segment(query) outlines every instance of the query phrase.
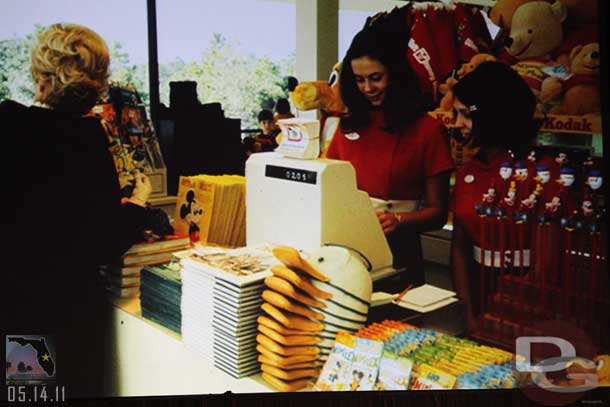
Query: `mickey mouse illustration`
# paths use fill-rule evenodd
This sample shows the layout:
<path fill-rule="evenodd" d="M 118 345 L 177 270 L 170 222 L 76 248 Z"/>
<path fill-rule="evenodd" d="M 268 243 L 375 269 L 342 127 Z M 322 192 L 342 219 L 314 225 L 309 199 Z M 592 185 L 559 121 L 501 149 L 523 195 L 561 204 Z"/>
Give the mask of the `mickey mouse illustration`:
<path fill-rule="evenodd" d="M 195 194 L 194 190 L 189 190 L 186 195 L 186 203 L 182 204 L 180 210 L 180 217 L 184 220 L 189 223 L 189 235 L 191 243 L 197 243 L 200 239 L 200 232 L 199 223 L 201 219 L 203 213 L 203 209 L 199 205 L 195 199 Z"/>

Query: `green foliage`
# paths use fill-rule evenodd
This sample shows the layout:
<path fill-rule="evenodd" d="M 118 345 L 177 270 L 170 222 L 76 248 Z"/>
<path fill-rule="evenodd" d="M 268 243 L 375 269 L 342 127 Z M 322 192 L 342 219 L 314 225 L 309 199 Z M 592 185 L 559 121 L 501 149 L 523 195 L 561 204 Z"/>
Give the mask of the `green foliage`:
<path fill-rule="evenodd" d="M 30 45 L 33 41 L 34 36 L 40 33 L 43 29 L 43 27 L 36 25 L 33 33 L 29 34 L 24 38 L 12 38 L 0 40 L 0 100 L 11 99 L 25 104 L 29 104 L 33 101 L 35 92 L 33 83 L 29 69 L 30 63 Z"/>
<path fill-rule="evenodd" d="M 279 63 L 275 63 L 266 57 L 257 58 L 253 55 L 243 55 L 236 50 L 236 46 L 228 41 L 221 34 L 215 33 L 208 48 L 203 52 L 200 62 L 186 63 L 180 60 L 165 65 L 160 70 L 161 102 L 169 104 L 169 81 L 178 81 L 191 80 L 197 82 L 197 92 L 201 103 L 221 102 L 226 116 L 242 119 L 242 128 L 258 128 L 257 115 L 260 110 L 281 97 L 287 97 L 287 91 L 284 85 L 284 77 L 294 73 L 294 54 Z"/>
<path fill-rule="evenodd" d="M 242 128 L 251 128 L 258 127 L 256 116 L 263 107 L 269 108 L 277 99 L 288 95 L 284 78 L 294 74 L 295 53 L 277 63 L 266 57 L 257 58 L 253 55 L 244 55 L 236 50 L 236 45 L 230 42 L 220 34 L 216 33 L 202 55 L 200 61 L 186 62 L 180 59 L 159 66 L 160 99 L 162 103 L 169 104 L 169 81 L 196 80 L 199 98 L 202 103 L 217 102 L 221 103 L 227 117 L 242 118 Z M 34 36 L 44 28 L 37 25 L 33 33 L 23 38 L 0 39 L 0 100 L 11 99 L 27 104 L 33 102 L 34 88 L 29 71 L 29 46 Z M 131 84 L 137 89 L 145 104 L 149 106 L 148 66 L 144 64 L 132 64 L 128 54 L 119 42 L 114 42 L 110 45 L 111 67 L 110 81 Z"/>

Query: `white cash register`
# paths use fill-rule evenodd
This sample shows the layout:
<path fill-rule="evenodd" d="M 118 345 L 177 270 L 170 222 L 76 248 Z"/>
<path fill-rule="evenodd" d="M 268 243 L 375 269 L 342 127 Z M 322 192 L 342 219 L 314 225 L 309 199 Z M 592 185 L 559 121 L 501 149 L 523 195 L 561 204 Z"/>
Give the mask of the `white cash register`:
<path fill-rule="evenodd" d="M 371 276 L 373 281 L 395 274 L 396 270 L 392 266 L 392 254 L 367 193 L 357 189 L 355 170 L 349 162 L 325 159 L 306 160 L 283 157 L 276 152 L 251 154 L 246 164 L 246 245 L 251 246 L 263 244 L 276 244 L 294 247 L 306 253 L 311 252 L 325 244 L 338 244 L 352 248 L 362 253 L 372 264 Z"/>

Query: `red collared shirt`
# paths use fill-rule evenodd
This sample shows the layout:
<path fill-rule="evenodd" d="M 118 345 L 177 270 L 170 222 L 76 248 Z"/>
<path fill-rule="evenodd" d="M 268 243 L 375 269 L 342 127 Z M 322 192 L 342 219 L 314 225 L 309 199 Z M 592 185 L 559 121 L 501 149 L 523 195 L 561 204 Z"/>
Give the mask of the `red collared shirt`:
<path fill-rule="evenodd" d="M 430 116 L 422 116 L 400 131 L 390 132 L 383 130 L 384 117 L 382 111 L 374 109 L 371 113 L 371 123 L 365 128 L 346 134 L 339 127 L 326 153 L 327 158 L 345 160 L 350 162 L 356 170 L 358 188 L 365 191 L 372 197 L 388 200 L 417 200 L 423 198 L 425 178 L 450 170 L 454 167 L 445 130 L 440 122 Z"/>
<path fill-rule="evenodd" d="M 512 158 L 506 153 L 498 154 L 491 163 L 484 163 L 475 157 L 464 165 L 458 168 L 456 176 L 455 186 L 453 200 L 453 211 L 454 217 L 477 245 L 480 245 L 481 229 L 481 221 L 479 215 L 476 213 L 475 206 L 482 204 L 483 194 L 487 192 L 492 185 L 496 188 L 497 194 L 496 201 L 504 199 L 507 188 L 507 185 L 499 185 L 500 181 L 499 172 L 500 167 L 503 162 L 513 162 Z M 514 203 L 518 206 L 519 202 Z M 503 181 L 508 184 L 509 181 Z"/>

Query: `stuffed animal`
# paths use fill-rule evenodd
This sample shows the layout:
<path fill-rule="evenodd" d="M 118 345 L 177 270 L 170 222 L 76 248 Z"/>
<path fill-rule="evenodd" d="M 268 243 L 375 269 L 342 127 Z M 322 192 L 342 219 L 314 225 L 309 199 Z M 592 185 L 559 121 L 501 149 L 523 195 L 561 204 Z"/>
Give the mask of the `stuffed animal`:
<path fill-rule="evenodd" d="M 346 112 L 346 108 L 341 99 L 339 87 L 339 76 L 342 64 L 338 63 L 334 66 L 328 82 L 321 81 L 303 82 L 296 86 L 291 96 L 293 102 L 298 110 L 310 110 L 319 109 L 330 114 L 338 114 Z"/>
<path fill-rule="evenodd" d="M 561 100 L 558 105 L 550 109 L 548 113 L 566 115 L 581 115 L 585 114 L 596 113 L 600 111 L 600 85 L 599 78 L 600 60 L 599 43 L 592 43 L 584 46 L 576 46 L 570 54 L 570 65 L 569 67 L 570 75 L 568 79 L 562 80 L 556 77 L 551 77 L 544 79 L 542 87 L 541 100 L 547 102 L 560 96 Z"/>
<path fill-rule="evenodd" d="M 341 68 L 341 63 L 336 63 L 327 82 L 319 81 L 304 82 L 299 84 L 290 95 L 296 108 L 300 110 L 312 110 L 319 109 L 321 113 L 321 138 L 322 156 L 323 156 L 339 124 L 339 120 L 341 116 L 347 113 L 347 109 L 341 98 L 339 83 L 339 79 Z"/>
<path fill-rule="evenodd" d="M 604 354 L 606 355 L 599 355 L 593 358 L 593 361 L 596 363 L 597 367 L 598 382 L 600 386 L 610 386 L 610 355 Z"/>
<path fill-rule="evenodd" d="M 536 96 L 540 94 L 542 82 L 546 75 L 541 68 L 553 63 L 549 54 L 561 44 L 563 34 L 562 23 L 566 17 L 566 9 L 562 2 L 556 1 L 552 5 L 543 1 L 535 1 L 523 4 L 515 12 L 513 16 L 510 34 L 507 44 L 507 52 L 518 61 L 513 67 L 526 81 Z"/>
<path fill-rule="evenodd" d="M 569 19 L 567 22 L 570 26 L 574 25 L 589 24 L 597 24 L 598 12 L 598 4 L 597 0 L 560 0 L 566 8 Z M 491 21 L 501 29 L 510 30 L 513 16 L 517 9 L 522 5 L 526 3 L 539 0 L 498 0 L 493 6 L 489 14 Z M 551 3 L 551 0 L 544 0 Z"/>
<path fill-rule="evenodd" d="M 564 31 L 564 39 L 562 43 L 555 51 L 553 57 L 560 64 L 568 65 L 570 50 L 576 46 L 598 41 L 598 4 L 597 0 L 560 0 L 566 8 L 567 12 L 567 17 L 563 25 Z M 526 3 L 540 0 L 498 0 L 492 8 L 489 14 L 491 21 L 502 29 L 502 33 L 509 32 L 512 26 L 512 22 L 513 16 L 518 8 Z M 544 0 L 551 3 L 553 0 Z M 500 37 L 504 36 L 500 33 Z"/>
<path fill-rule="evenodd" d="M 469 62 L 463 64 L 457 72 L 457 78 L 449 77 L 444 84 L 441 84 L 439 88 L 440 93 L 444 95 L 440 102 L 440 108 L 445 111 L 451 111 L 453 107 L 453 95 L 451 89 L 462 77 L 471 72 L 479 65 L 487 61 L 496 61 L 496 58 L 490 54 L 481 53 L 473 56 Z"/>

